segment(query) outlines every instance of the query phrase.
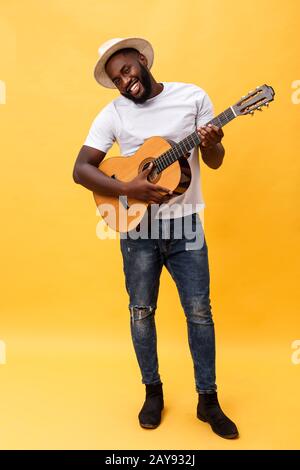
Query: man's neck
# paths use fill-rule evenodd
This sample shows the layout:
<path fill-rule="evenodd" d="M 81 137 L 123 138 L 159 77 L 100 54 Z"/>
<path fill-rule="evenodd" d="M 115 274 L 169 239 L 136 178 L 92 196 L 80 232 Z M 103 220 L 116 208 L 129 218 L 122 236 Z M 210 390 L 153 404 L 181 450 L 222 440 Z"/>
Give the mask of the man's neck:
<path fill-rule="evenodd" d="M 152 98 L 156 96 L 163 91 L 164 85 L 153 80 L 152 85 L 152 90 L 150 95 L 148 99 Z"/>

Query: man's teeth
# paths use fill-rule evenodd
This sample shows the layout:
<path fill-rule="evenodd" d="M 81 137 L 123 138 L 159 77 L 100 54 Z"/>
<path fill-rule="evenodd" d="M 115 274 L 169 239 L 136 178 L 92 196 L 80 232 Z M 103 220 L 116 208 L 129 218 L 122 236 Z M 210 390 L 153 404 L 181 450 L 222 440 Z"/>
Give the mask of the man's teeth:
<path fill-rule="evenodd" d="M 133 90 L 133 92 L 137 90 L 138 88 L 138 82 L 136 82 L 131 86 L 129 91 L 132 92 Z"/>

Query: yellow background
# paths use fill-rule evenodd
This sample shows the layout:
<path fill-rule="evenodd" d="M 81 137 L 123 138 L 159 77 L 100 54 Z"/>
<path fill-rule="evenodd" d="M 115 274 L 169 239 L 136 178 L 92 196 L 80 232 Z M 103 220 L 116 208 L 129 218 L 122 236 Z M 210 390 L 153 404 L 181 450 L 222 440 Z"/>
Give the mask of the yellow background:
<path fill-rule="evenodd" d="M 6 104 L 0 106 L 1 143 L 1 308 L 0 339 L 6 342 L 7 363 L 0 366 L 0 448 L 198 449 L 295 448 L 299 445 L 299 418 L 300 365 L 291 363 L 292 342 L 300 337 L 298 289 L 299 285 L 299 105 L 292 102 L 292 82 L 300 78 L 299 64 L 300 50 L 299 40 L 300 6 L 298 1 L 171 1 L 31 0 L 23 1 L 0 0 L 0 77 L 7 85 Z M 71 181 L 73 164 L 94 117 L 104 105 L 117 96 L 117 92 L 101 88 L 92 77 L 98 46 L 110 37 L 142 36 L 151 41 L 156 52 L 152 73 L 158 81 L 181 81 L 194 83 L 208 91 L 218 114 L 256 86 L 266 82 L 274 87 L 276 96 L 268 111 L 236 119 L 224 129 L 226 154 L 223 166 L 217 172 L 202 165 L 202 179 L 206 204 L 205 227 L 210 259 L 212 301 L 217 337 L 217 370 L 220 400 L 224 409 L 239 426 L 241 438 L 232 442 L 222 440 L 195 417 L 196 399 L 191 358 L 187 345 L 186 324 L 175 287 L 167 272 L 163 273 L 157 315 L 158 343 L 161 373 L 165 391 L 166 409 L 162 425 L 155 431 L 145 431 L 138 426 L 137 414 L 145 396 L 130 338 L 127 304 L 118 240 L 100 241 L 96 236 L 97 217 L 91 193 Z M 116 146 L 111 154 L 119 154 Z"/>

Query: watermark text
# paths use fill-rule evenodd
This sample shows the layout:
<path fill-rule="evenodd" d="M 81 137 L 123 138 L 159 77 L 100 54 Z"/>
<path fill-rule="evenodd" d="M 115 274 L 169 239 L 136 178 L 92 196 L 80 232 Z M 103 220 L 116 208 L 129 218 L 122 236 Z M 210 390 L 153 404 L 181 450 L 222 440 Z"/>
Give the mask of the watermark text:
<path fill-rule="evenodd" d="M 300 340 L 294 340 L 291 345 L 291 348 L 294 349 L 294 350 L 291 356 L 291 360 L 294 365 L 296 365 L 300 364 Z"/>
<path fill-rule="evenodd" d="M 2 103 L 2 105 L 6 104 L 6 83 L 4 81 L 0 80 L 0 106 Z"/>
<path fill-rule="evenodd" d="M 0 340 L 0 365 L 6 364 L 6 343 L 2 340 Z"/>

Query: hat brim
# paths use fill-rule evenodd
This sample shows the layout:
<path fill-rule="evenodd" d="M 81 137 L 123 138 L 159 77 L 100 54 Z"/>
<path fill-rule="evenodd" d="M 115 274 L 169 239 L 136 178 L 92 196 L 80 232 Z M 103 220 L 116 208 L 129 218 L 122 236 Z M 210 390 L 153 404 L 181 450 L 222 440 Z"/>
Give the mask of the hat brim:
<path fill-rule="evenodd" d="M 104 53 L 99 60 L 96 65 L 94 71 L 94 76 L 97 82 L 101 85 L 108 88 L 116 88 L 116 87 L 107 74 L 105 70 L 105 65 L 108 60 L 113 54 L 119 50 L 126 48 L 133 48 L 137 50 L 147 58 L 148 68 L 150 69 L 153 63 L 154 56 L 154 52 L 152 47 L 150 43 L 146 40 L 141 38 L 128 38 L 121 40 L 115 44 Z"/>

